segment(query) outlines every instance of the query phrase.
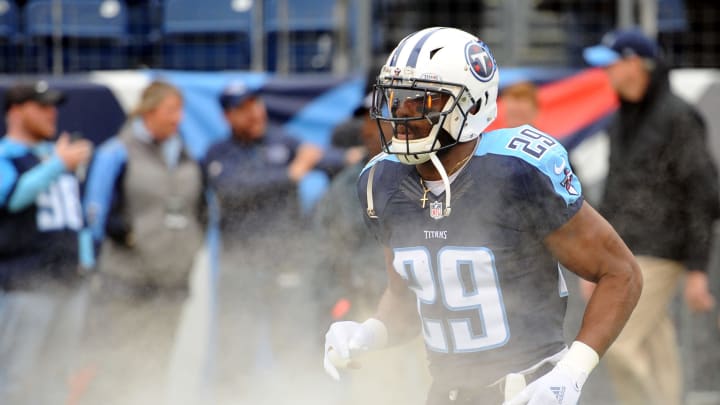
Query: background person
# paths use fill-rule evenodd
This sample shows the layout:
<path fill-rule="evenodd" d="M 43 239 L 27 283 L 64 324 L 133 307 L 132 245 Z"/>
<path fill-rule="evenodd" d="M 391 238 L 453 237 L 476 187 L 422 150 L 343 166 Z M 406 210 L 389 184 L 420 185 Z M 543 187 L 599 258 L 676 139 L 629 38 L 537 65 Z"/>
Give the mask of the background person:
<path fill-rule="evenodd" d="M 523 125 L 533 125 L 539 113 L 539 103 L 536 85 L 529 81 L 522 81 L 508 85 L 500 90 L 499 98 L 502 103 L 502 107 L 504 110 L 506 127 L 511 128 Z"/>
<path fill-rule="evenodd" d="M 118 135 L 105 142 L 99 149 L 90 170 L 85 199 L 85 211 L 96 241 L 101 244 L 98 265 L 101 282 L 93 303 L 90 345 L 98 371 L 91 385 L 86 403 L 120 404 L 124 405 L 158 403 L 163 399 L 168 364 L 182 307 L 188 294 L 189 276 L 204 236 L 204 181 L 200 165 L 191 158 L 177 132 L 183 113 L 183 99 L 179 90 L 169 83 L 155 80 L 143 90 L 139 103 Z"/>
<path fill-rule="evenodd" d="M 619 112 L 608 129 L 610 140 L 610 158 L 608 174 L 600 211 L 618 231 L 635 255 L 642 271 L 645 286 L 638 305 L 623 331 L 607 353 L 607 364 L 619 398 L 623 404 L 679 404 L 682 400 L 682 377 L 675 329 L 668 310 L 679 281 L 685 276 L 684 298 L 691 311 L 709 311 L 715 304 L 708 287 L 707 268 L 711 245 L 712 227 L 719 214 L 718 180 L 717 171 L 706 145 L 706 129 L 702 118 L 696 109 L 671 92 L 666 68 L 658 45 L 638 29 L 609 32 L 600 45 L 585 49 L 584 56 L 589 65 L 604 67 L 620 100 Z M 593 284 L 582 283 L 586 297 L 592 292 Z"/>
<path fill-rule="evenodd" d="M 49 87 L 46 81 L 33 83 L 22 83 L 9 88 L 5 94 L 5 114 L 7 133 L 0 141 L 0 403 L 22 405 L 51 405 L 64 403 L 68 394 L 67 383 L 74 365 L 85 319 L 87 295 L 80 269 L 80 235 L 83 224 L 78 181 L 72 172 L 89 160 L 93 145 L 85 140 L 72 141 L 66 132 L 54 141 L 58 111 L 56 107 L 66 99 L 62 92 Z"/>
<path fill-rule="evenodd" d="M 299 327 L 315 321 L 315 306 L 310 284 L 312 274 L 305 266 L 308 255 L 315 254 L 303 243 L 307 231 L 304 226 L 306 220 L 301 211 L 298 185 L 308 173 L 316 168 L 335 173 L 346 163 L 342 155 L 327 154 L 318 146 L 301 142 L 281 129 L 268 124 L 267 110 L 259 88 L 251 88 L 240 82 L 230 82 L 218 98 L 230 131 L 229 137 L 210 146 L 204 161 L 210 187 L 217 199 L 220 209 L 220 226 L 223 246 L 220 262 L 221 273 L 219 285 L 219 346 L 222 353 L 218 366 L 218 387 L 228 387 L 235 392 L 219 393 L 234 398 L 244 396 L 248 401 L 272 403 L 274 391 L 272 387 L 278 375 L 291 374 L 312 357 L 312 333 L 298 334 Z M 294 377 L 290 380 L 304 390 L 300 379 Z"/>

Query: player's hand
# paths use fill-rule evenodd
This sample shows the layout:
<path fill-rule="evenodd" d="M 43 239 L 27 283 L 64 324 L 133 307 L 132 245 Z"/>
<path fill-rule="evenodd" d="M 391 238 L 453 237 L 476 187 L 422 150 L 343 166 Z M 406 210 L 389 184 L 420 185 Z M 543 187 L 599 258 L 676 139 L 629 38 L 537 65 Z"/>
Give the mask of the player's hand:
<path fill-rule="evenodd" d="M 517 395 L 509 400 L 505 401 L 502 405 L 574 405 L 578 402 L 583 384 L 587 378 L 586 374 L 563 364 L 558 364 L 552 370 L 529 385 Z"/>
<path fill-rule="evenodd" d="M 711 310 L 715 304 L 715 300 L 710 292 L 707 274 L 701 271 L 689 271 L 687 273 L 684 294 L 685 300 L 690 310 L 694 312 L 706 312 Z"/>
<path fill-rule="evenodd" d="M 379 321 L 372 318 L 362 323 L 351 321 L 343 321 L 333 323 L 326 334 L 324 359 L 323 364 L 326 373 L 336 380 L 340 380 L 339 369 L 354 368 L 360 368 L 360 363 L 353 357 L 360 353 L 380 348 L 384 346 L 387 340 L 387 333 L 383 324 Z"/>
<path fill-rule="evenodd" d="M 288 167 L 288 175 L 291 180 L 296 183 L 300 181 L 309 171 L 313 169 L 318 162 L 322 159 L 324 152 L 320 147 L 310 144 L 302 144 L 298 149 L 295 157 Z"/>
<path fill-rule="evenodd" d="M 80 165 L 88 162 L 92 153 L 92 144 L 90 141 L 83 139 L 72 141 L 69 134 L 64 131 L 59 137 L 55 144 L 55 153 L 62 161 L 68 170 L 73 171 Z"/>
<path fill-rule="evenodd" d="M 349 368 L 352 362 L 350 350 L 350 343 L 353 338 L 362 328 L 362 324 L 354 321 L 341 321 L 332 324 L 325 336 L 325 352 L 323 364 L 325 370 L 334 380 L 339 380 L 340 378 L 338 369 Z M 352 366 L 359 366 L 359 364 L 352 364 Z"/>
<path fill-rule="evenodd" d="M 595 350 L 581 341 L 574 341 L 568 351 L 552 370 L 529 385 L 513 398 L 507 399 L 504 405 L 576 405 L 579 399 L 582 388 L 589 374 L 598 363 L 599 357 Z"/>

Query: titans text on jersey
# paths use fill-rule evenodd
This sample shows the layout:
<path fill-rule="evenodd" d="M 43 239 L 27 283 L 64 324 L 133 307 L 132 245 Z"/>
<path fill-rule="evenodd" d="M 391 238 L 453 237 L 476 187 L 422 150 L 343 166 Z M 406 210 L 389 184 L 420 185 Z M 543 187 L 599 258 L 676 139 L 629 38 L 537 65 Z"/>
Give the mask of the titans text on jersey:
<path fill-rule="evenodd" d="M 376 218 L 367 216 L 366 221 L 377 238 L 394 252 L 393 268 L 416 294 L 418 312 L 430 361 L 430 369 L 435 381 L 466 381 L 470 384 L 489 384 L 508 373 L 526 369 L 542 359 L 560 352 L 565 346 L 562 329 L 567 293 L 559 265 L 543 244 L 544 237 L 567 222 L 582 206 L 581 186 L 570 168 L 566 150 L 557 140 L 529 126 L 487 132 L 480 139 L 474 155 L 452 183 L 452 214 L 447 216 L 440 215 L 446 196 L 429 194 L 430 204 L 423 205 L 423 188 L 414 166 L 401 164 L 393 155 L 384 155 L 371 161 L 360 176 L 357 193 L 367 210 L 368 179 L 372 176 L 372 202 Z"/>

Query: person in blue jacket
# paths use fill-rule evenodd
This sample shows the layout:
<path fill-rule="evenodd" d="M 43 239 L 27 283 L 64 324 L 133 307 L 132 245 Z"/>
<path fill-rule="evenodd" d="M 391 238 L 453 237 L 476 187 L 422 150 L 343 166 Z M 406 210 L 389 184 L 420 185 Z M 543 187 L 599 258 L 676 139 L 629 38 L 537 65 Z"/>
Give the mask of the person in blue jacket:
<path fill-rule="evenodd" d="M 314 317 L 309 289 L 305 287 L 311 276 L 302 265 L 306 253 L 303 244 L 305 219 L 299 201 L 299 183 L 311 170 L 318 169 L 327 173 L 335 173 L 346 164 L 345 156 L 323 150 L 320 146 L 303 142 L 268 122 L 268 113 L 261 93 L 263 88 L 251 88 L 240 82 L 231 82 L 221 93 L 218 100 L 229 128 L 230 135 L 210 147 L 204 161 L 209 186 L 219 203 L 221 233 L 223 245 L 220 262 L 221 273 L 219 287 L 219 346 L 223 354 L 219 364 L 219 378 L 236 380 L 240 374 L 249 386 L 242 393 L 250 396 L 250 388 L 259 386 L 253 378 L 264 378 L 266 372 L 290 368 L 289 363 L 306 355 L 310 336 L 297 336 L 291 345 L 286 336 L 302 319 Z"/>

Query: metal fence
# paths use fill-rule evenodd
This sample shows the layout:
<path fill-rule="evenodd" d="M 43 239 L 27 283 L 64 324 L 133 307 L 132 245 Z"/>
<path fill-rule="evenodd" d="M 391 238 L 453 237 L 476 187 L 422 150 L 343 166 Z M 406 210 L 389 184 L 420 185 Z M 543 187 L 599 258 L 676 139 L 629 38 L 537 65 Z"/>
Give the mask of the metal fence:
<path fill-rule="evenodd" d="M 663 44 L 670 62 L 674 67 L 719 67 L 720 61 L 720 8 L 712 2 L 693 0 L 541 0 L 533 2 L 522 0 L 447 0 L 210 0 L 199 2 L 192 0 L 0 0 L 0 71 L 4 73 L 63 73 L 92 70 L 150 68 L 194 70 L 249 70 L 285 73 L 312 72 L 348 73 L 377 66 L 398 41 L 410 32 L 426 26 L 439 25 L 456 26 L 478 34 L 490 45 L 503 65 L 582 66 L 581 49 L 600 40 L 603 33 L 617 26 L 639 25 Z"/>

